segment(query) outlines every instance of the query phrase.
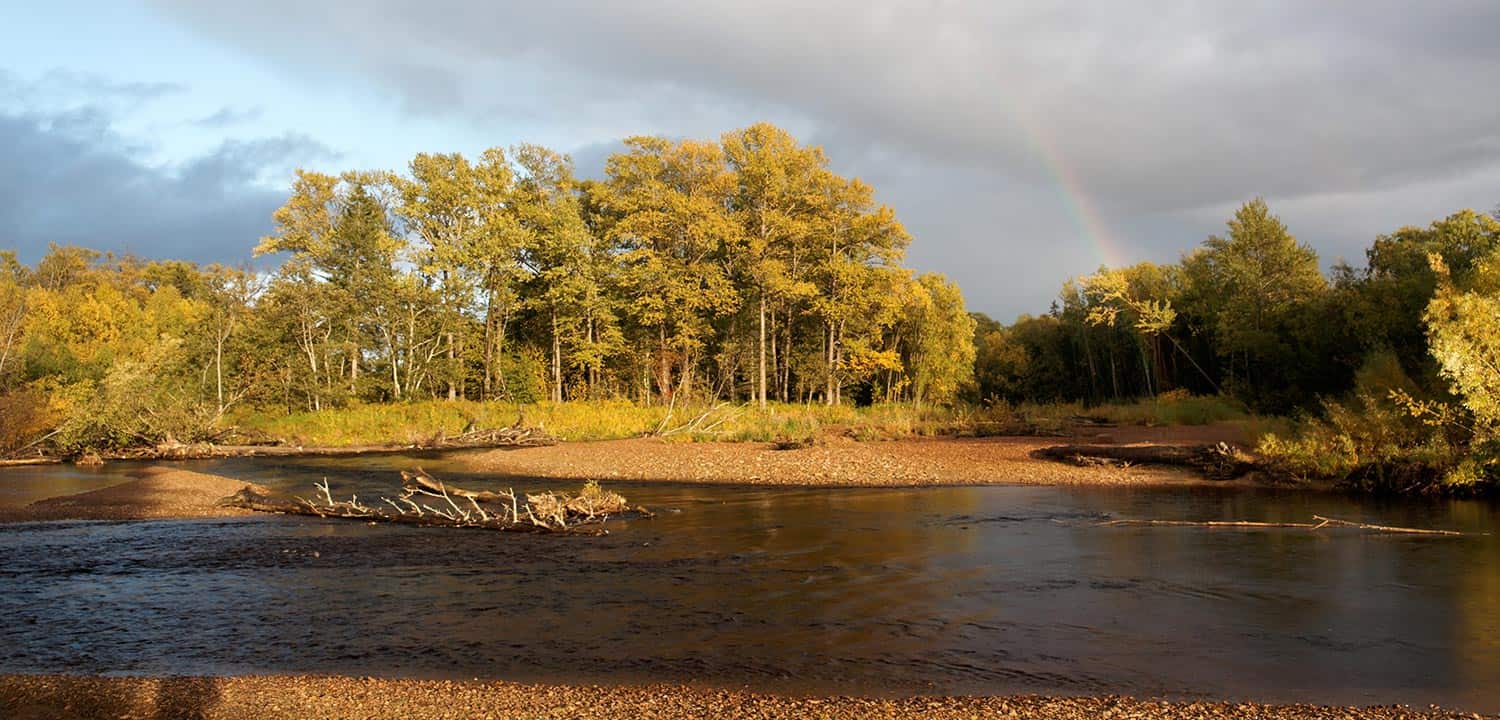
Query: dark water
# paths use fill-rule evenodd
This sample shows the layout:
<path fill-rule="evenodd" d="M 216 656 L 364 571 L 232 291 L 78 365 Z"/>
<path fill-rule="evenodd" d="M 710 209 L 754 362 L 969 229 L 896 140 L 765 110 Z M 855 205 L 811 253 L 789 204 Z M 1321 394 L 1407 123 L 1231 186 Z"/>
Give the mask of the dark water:
<path fill-rule="evenodd" d="M 1313 513 L 1399 525 L 1500 532 L 1500 507 L 1475 501 L 1379 503 L 1331 495 L 1227 489 L 1014 487 L 815 490 L 616 483 L 611 487 L 661 512 L 656 519 L 616 525 L 606 537 L 537 537 L 277 517 L 130 523 L 44 523 L 0 527 L 0 672 L 203 673 L 299 672 L 611 682 L 671 680 L 794 692 L 884 693 L 1116 693 L 1317 702 L 1440 704 L 1482 712 L 1500 711 L 1500 537 L 1454 538 L 1336 532 L 1214 530 L 1194 527 L 1099 527 L 1099 518 L 1308 520 Z M 416 463 L 459 478 L 443 459 L 386 458 L 204 462 L 187 465 L 302 493 L 326 476 L 336 492 L 372 499 L 391 487 L 391 469 Z M 0 496 L 48 495 L 48 477 L 76 490 L 113 483 L 121 470 L 87 473 L 53 467 L 0 475 Z"/>

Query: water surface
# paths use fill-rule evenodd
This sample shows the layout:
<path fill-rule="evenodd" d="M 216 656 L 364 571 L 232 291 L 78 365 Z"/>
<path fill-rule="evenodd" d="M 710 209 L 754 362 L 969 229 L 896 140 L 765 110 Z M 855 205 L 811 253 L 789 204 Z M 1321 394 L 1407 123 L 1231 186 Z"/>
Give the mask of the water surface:
<path fill-rule="evenodd" d="M 900 489 L 803 489 L 612 483 L 632 501 L 663 511 L 655 519 L 616 524 L 605 537 L 543 537 L 269 516 L 223 520 L 32 523 L 0 528 L 0 671 L 147 674 L 300 672 L 592 682 L 679 681 L 816 693 L 1115 693 L 1316 702 L 1440 704 L 1484 712 L 1500 711 L 1500 540 L 1493 536 L 1455 538 L 1342 532 L 1216 530 L 1192 527 L 1100 527 L 1109 518 L 1307 521 L 1313 513 L 1388 524 L 1497 532 L 1500 509 L 1471 501 L 1378 502 L 1325 494 L 1220 488 L 977 487 Z M 240 477 L 301 495 L 325 477 L 335 493 L 373 500 L 396 483 L 393 469 L 416 464 L 474 487 L 487 485 L 440 457 L 244 459 L 183 463 L 189 469 Z M 118 481 L 128 465 L 85 472 L 59 467 L 0 473 L 0 498 L 18 499 L 96 487 Z M 516 482 L 519 490 L 557 486 L 549 481 Z"/>

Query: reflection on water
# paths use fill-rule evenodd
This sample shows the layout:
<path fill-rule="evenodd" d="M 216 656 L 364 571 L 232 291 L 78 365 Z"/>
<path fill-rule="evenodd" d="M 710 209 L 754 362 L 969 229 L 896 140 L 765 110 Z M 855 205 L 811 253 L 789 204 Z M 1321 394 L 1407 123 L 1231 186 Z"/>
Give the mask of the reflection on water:
<path fill-rule="evenodd" d="M 1312 513 L 1402 525 L 1500 531 L 1500 513 L 1494 505 L 1466 502 L 1378 504 L 1330 495 L 1204 488 L 1076 488 L 784 489 L 616 483 L 632 502 L 681 511 L 619 526 L 600 538 L 533 537 L 277 517 L 138 523 L 53 523 L 0 527 L 0 671 L 167 673 L 317 672 L 609 682 L 666 680 L 750 685 L 769 690 L 859 693 L 1116 692 L 1351 703 L 1435 702 L 1481 712 L 1500 708 L 1500 537 L 1449 538 L 1340 532 L 1222 531 L 1188 527 L 1098 527 L 1105 517 L 1308 521 Z M 301 493 L 325 476 L 336 493 L 376 497 L 394 485 L 390 468 L 420 463 L 438 475 L 458 476 L 443 458 L 229 460 L 186 465 Z M 529 490 L 551 483 L 516 482 Z"/>

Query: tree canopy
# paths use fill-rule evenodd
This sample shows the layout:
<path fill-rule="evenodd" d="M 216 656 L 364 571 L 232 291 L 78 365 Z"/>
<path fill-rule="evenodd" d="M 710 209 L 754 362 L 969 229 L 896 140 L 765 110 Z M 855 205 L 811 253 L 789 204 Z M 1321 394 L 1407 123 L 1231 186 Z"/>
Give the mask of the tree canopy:
<path fill-rule="evenodd" d="M 830 171 L 824 152 L 769 124 L 756 124 L 712 140 L 629 137 L 598 182 L 579 180 L 568 156 L 533 144 L 489 149 L 473 160 L 460 154 L 418 154 L 401 171 L 296 172 L 285 203 L 273 213 L 274 232 L 254 245 L 254 252 L 280 263 L 269 272 L 112 257 L 77 248 L 56 247 L 32 269 L 8 254 L 0 259 L 0 395 L 26 398 L 39 426 L 85 423 L 66 433 L 81 447 L 160 441 L 166 434 L 193 435 L 235 407 L 313 410 L 354 403 L 434 398 L 501 399 L 522 402 L 614 398 L 660 404 L 678 400 L 951 403 L 973 374 L 973 328 L 958 287 L 937 275 L 918 275 L 901 266 L 910 237 L 892 209 L 875 201 L 872 186 Z"/>

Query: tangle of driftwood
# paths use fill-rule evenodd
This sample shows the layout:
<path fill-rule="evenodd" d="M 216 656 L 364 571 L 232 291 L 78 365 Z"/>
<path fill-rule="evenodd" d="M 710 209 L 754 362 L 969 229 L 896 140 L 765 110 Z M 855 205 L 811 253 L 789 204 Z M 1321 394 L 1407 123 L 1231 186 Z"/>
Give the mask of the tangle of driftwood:
<path fill-rule="evenodd" d="M 1195 521 L 1132 519 L 1120 519 L 1101 522 L 1102 526 L 1177 526 L 1243 528 L 1285 528 L 1319 530 L 1328 527 L 1344 527 L 1391 533 L 1451 536 L 1463 536 L 1476 534 L 1452 530 L 1415 528 L 1363 523 L 1318 515 L 1313 515 L 1314 522 L 1301 523 L 1293 522 L 1227 521 Z"/>
<path fill-rule="evenodd" d="M 294 503 L 274 499 L 249 486 L 220 501 L 221 505 L 263 512 L 430 526 L 476 528 L 513 532 L 556 532 L 586 534 L 604 534 L 599 524 L 610 517 L 652 517 L 643 507 L 630 508 L 622 496 L 602 489 L 595 483 L 589 483 L 576 495 L 548 492 L 520 497 L 511 488 L 503 492 L 473 491 L 444 483 L 420 469 L 402 472 L 402 493 L 394 498 L 381 496 L 377 502 L 364 503 L 354 494 L 347 500 L 334 499 L 326 480 L 313 486 L 319 492 L 311 499 L 296 497 Z"/>

